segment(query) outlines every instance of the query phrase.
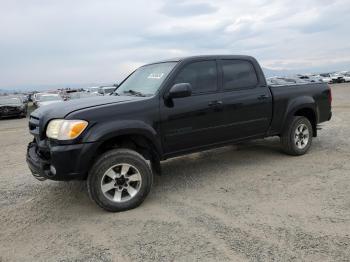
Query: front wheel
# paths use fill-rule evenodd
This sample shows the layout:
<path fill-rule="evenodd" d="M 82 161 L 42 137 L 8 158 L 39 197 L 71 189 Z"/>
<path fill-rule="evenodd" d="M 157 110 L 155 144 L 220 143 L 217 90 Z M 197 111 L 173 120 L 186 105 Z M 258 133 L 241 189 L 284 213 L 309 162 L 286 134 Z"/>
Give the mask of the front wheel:
<path fill-rule="evenodd" d="M 111 212 L 117 212 L 132 209 L 140 205 L 144 200 L 150 191 L 153 181 L 153 175 L 150 167 L 147 161 L 138 153 L 132 150 L 126 149 L 116 149 L 107 152 L 100 156 L 93 166 L 87 180 L 88 193 L 91 199 L 104 209 Z"/>
<path fill-rule="evenodd" d="M 305 154 L 310 148 L 312 143 L 313 131 L 312 126 L 310 122 L 307 118 L 300 116 L 294 116 L 291 120 L 283 133 L 281 137 L 281 141 L 282 147 L 285 153 L 296 156 Z"/>

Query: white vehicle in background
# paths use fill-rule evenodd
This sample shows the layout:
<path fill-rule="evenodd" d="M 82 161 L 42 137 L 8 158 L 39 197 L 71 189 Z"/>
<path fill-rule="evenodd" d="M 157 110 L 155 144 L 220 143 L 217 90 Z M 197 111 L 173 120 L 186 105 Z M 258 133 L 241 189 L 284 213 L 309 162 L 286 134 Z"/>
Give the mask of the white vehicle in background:
<path fill-rule="evenodd" d="M 319 75 L 321 79 L 322 82 L 330 84 L 334 82 L 333 81 L 330 73 L 324 73 Z"/>
<path fill-rule="evenodd" d="M 37 103 L 40 98 L 40 96 L 47 94 L 45 93 L 34 93 L 32 99 L 34 107 L 35 106 L 37 106 Z"/>
<path fill-rule="evenodd" d="M 63 102 L 63 101 L 62 97 L 58 94 L 44 94 L 40 95 L 35 106 L 40 107 L 52 104 Z"/>
<path fill-rule="evenodd" d="M 322 80 L 319 76 L 310 74 L 305 74 L 303 75 L 299 74 L 295 77 L 297 78 L 307 82 L 321 82 Z"/>
<path fill-rule="evenodd" d="M 310 81 L 303 80 L 305 79 L 301 79 L 298 77 L 270 77 L 266 79 L 268 84 L 272 86 L 285 85 L 292 85 L 308 83 Z"/>
<path fill-rule="evenodd" d="M 98 93 L 102 95 L 109 95 L 115 91 L 116 87 L 117 86 L 103 86 L 99 87 Z"/>
<path fill-rule="evenodd" d="M 89 92 L 83 91 L 85 92 L 76 92 L 72 93 L 69 95 L 67 100 L 71 100 L 87 98 L 96 96 L 100 96 L 101 95 L 95 92 Z"/>
<path fill-rule="evenodd" d="M 99 94 L 99 88 L 101 87 L 86 87 L 88 88 L 84 88 L 84 91 L 91 93 Z"/>
<path fill-rule="evenodd" d="M 332 75 L 331 73 L 332 83 L 344 83 L 345 81 L 345 80 L 342 74 L 338 73 L 333 73 Z"/>
<path fill-rule="evenodd" d="M 345 82 L 350 82 L 350 72 L 346 72 L 342 74 L 343 77 Z"/>

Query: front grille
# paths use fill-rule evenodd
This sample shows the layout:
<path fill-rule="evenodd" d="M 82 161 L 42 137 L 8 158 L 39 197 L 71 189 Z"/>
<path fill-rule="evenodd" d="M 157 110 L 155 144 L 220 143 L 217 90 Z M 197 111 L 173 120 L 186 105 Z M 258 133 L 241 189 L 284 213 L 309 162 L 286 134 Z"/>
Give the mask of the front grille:
<path fill-rule="evenodd" d="M 19 111 L 18 108 L 14 107 L 8 107 L 8 111 L 11 112 L 18 112 Z"/>
<path fill-rule="evenodd" d="M 50 158 L 50 151 L 47 143 L 48 141 L 40 137 L 40 120 L 38 117 L 31 115 L 30 114 L 29 123 L 29 127 L 30 133 L 34 136 L 34 140 L 37 147 L 36 149 L 36 153 L 40 156 L 41 159 L 49 160 Z"/>
<path fill-rule="evenodd" d="M 15 113 L 19 112 L 19 109 L 16 107 L 8 106 L 4 106 L 0 108 L 0 111 L 4 113 Z"/>
<path fill-rule="evenodd" d="M 37 153 L 40 157 L 42 159 L 49 161 L 51 157 L 50 151 L 42 149 L 43 148 L 38 148 Z"/>

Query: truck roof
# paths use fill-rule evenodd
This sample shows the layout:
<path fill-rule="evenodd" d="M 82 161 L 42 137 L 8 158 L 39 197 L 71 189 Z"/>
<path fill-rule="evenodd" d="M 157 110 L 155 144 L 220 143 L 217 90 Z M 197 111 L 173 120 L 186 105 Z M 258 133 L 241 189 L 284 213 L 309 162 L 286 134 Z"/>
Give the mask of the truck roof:
<path fill-rule="evenodd" d="M 149 64 L 163 63 L 168 62 L 177 62 L 189 60 L 193 60 L 210 59 L 234 59 L 251 60 L 255 60 L 252 56 L 242 55 L 199 55 L 197 56 L 191 56 L 179 57 L 168 59 L 161 60 L 156 62 L 150 63 Z"/>

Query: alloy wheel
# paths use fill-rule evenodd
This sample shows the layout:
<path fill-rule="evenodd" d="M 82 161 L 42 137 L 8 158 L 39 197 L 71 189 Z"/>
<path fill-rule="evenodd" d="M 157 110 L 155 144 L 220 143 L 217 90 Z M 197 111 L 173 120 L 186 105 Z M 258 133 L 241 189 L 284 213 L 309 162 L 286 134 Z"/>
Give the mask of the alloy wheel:
<path fill-rule="evenodd" d="M 142 182 L 142 178 L 137 168 L 129 164 L 124 163 L 115 165 L 108 169 L 104 174 L 101 181 L 101 190 L 105 197 L 114 202 L 118 203 L 127 201 L 133 198 L 140 190 Z"/>

